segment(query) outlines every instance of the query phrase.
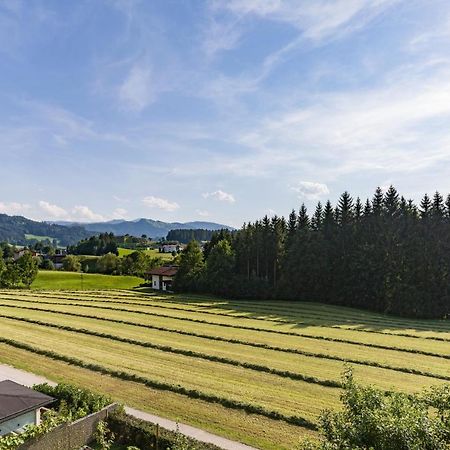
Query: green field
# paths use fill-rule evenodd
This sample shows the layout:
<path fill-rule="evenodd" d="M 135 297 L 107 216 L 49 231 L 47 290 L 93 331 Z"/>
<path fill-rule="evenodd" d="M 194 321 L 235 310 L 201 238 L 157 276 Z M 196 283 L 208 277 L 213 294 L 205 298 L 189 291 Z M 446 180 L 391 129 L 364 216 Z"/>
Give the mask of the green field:
<path fill-rule="evenodd" d="M 165 261 L 170 261 L 174 260 L 172 254 L 168 253 L 161 253 L 156 249 L 151 249 L 147 250 L 144 250 L 145 253 L 153 257 L 154 258 L 158 257 Z M 126 256 L 136 251 L 136 250 L 125 248 L 118 247 L 119 256 L 121 257 Z"/>
<path fill-rule="evenodd" d="M 31 287 L 32 289 L 63 290 L 106 289 L 130 289 L 140 285 L 144 280 L 140 278 L 131 276 L 115 276 L 109 275 L 93 274 L 59 271 L 46 271 L 40 270 Z"/>
<path fill-rule="evenodd" d="M 315 436 L 314 427 L 323 408 L 340 408 L 340 377 L 345 364 L 350 361 L 357 380 L 388 390 L 415 391 L 450 381 L 450 324 L 445 321 L 406 320 L 357 310 L 304 302 L 230 301 L 197 296 L 165 295 L 128 290 L 86 290 L 81 292 L 72 287 L 65 291 L 0 291 L 0 361 L 60 380 L 72 382 L 108 393 L 118 400 L 147 411 L 203 428 L 215 433 L 264 449 L 293 449 L 304 436 Z"/>
<path fill-rule="evenodd" d="M 30 234 L 25 234 L 25 239 L 29 240 L 33 240 L 42 241 L 47 240 L 51 242 L 55 239 L 54 238 L 49 236 L 42 236 Z"/>

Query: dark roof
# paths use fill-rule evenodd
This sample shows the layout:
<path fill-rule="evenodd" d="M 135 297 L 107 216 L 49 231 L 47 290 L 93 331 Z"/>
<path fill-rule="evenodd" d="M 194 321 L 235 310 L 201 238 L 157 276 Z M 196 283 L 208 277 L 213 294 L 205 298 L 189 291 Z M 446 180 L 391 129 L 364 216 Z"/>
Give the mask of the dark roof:
<path fill-rule="evenodd" d="M 151 275 L 171 276 L 177 275 L 176 274 L 178 270 L 178 267 L 170 266 L 164 266 L 162 267 L 156 268 L 149 271 L 148 274 Z"/>
<path fill-rule="evenodd" d="M 0 382 L 0 423 L 18 416 L 47 405 L 53 402 L 53 398 L 29 388 L 21 385 L 9 380 Z"/>

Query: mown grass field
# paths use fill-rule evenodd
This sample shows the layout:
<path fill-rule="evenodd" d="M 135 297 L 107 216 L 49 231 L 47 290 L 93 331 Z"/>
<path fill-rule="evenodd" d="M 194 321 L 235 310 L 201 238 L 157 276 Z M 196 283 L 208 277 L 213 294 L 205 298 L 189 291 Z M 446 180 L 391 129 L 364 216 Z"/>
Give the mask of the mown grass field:
<path fill-rule="evenodd" d="M 33 289 L 61 290 L 65 289 L 72 290 L 97 289 L 131 289 L 141 284 L 144 280 L 140 278 L 131 276 L 117 276 L 97 274 L 93 274 L 59 271 L 50 271 L 40 270 L 36 278 L 31 287 Z"/>
<path fill-rule="evenodd" d="M 316 435 L 314 430 L 320 412 L 326 408 L 339 409 L 340 378 L 345 364 L 350 363 L 358 380 L 388 390 L 394 389 L 409 392 L 450 381 L 450 324 L 445 321 L 406 320 L 355 310 L 310 303 L 229 301 L 198 296 L 166 295 L 119 289 L 77 291 L 73 289 L 58 291 L 0 291 L 0 361 L 60 380 L 68 381 L 109 393 L 118 400 L 147 411 L 194 425 L 263 449 L 293 449 L 303 437 Z"/>

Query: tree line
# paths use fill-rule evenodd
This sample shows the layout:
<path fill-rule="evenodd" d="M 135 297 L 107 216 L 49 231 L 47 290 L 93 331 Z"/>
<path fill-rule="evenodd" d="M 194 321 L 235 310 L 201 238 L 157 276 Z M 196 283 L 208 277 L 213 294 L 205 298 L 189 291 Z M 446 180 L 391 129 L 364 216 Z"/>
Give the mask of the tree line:
<path fill-rule="evenodd" d="M 69 254 L 80 255 L 88 255 L 101 256 L 106 254 L 111 253 L 118 255 L 118 249 L 117 240 L 116 236 L 112 233 L 100 233 L 99 235 L 95 235 L 83 240 L 79 241 L 77 244 L 67 247 L 67 251 Z"/>
<path fill-rule="evenodd" d="M 433 318 L 446 318 L 450 311 L 450 194 L 446 199 L 437 191 L 432 198 L 425 194 L 418 206 L 411 200 L 405 200 L 392 185 L 385 193 L 378 187 L 373 197 L 363 202 L 358 198 L 354 199 L 347 191 L 343 193 L 334 207 L 329 200 L 323 205 L 320 201 L 311 215 L 303 204 L 298 211 L 293 210 L 287 218 L 275 216 L 271 218 L 267 216 L 253 223 L 245 224 L 238 232 L 221 231 L 215 234 L 202 253 L 196 242 L 191 242 L 181 256 L 179 270 L 174 286 L 176 290 L 205 291 L 234 297 L 288 299 L 323 302 L 412 317 Z"/>
<path fill-rule="evenodd" d="M 186 244 L 192 240 L 201 241 L 210 241 L 212 237 L 216 232 L 212 230 L 202 229 L 173 229 L 175 230 L 170 230 L 166 237 L 166 241 L 175 241 Z"/>

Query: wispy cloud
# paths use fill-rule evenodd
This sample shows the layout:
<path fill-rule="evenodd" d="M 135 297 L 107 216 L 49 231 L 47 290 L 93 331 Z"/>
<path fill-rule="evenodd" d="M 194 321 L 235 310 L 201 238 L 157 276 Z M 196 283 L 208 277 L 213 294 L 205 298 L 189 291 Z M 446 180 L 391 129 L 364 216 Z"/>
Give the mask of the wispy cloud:
<path fill-rule="evenodd" d="M 140 64 L 132 67 L 125 79 L 119 88 L 119 97 L 120 99 L 126 107 L 132 110 L 140 112 L 155 100 L 155 94 L 153 87 L 152 73 L 150 67 Z"/>
<path fill-rule="evenodd" d="M 30 205 L 16 202 L 0 202 L 0 213 L 11 215 L 22 215 L 26 213 L 30 209 Z"/>
<path fill-rule="evenodd" d="M 230 203 L 234 203 L 235 199 L 233 195 L 229 193 L 225 192 L 221 190 L 217 190 L 213 192 L 203 193 L 202 195 L 205 199 L 210 198 L 214 199 L 218 201 Z"/>
<path fill-rule="evenodd" d="M 170 212 L 172 212 L 180 208 L 179 204 L 175 202 L 170 201 L 166 199 L 153 196 L 147 196 L 142 200 L 145 206 L 149 207 L 150 208 L 155 208 Z"/>
<path fill-rule="evenodd" d="M 46 201 L 39 201 L 39 206 L 46 216 L 46 218 L 49 218 L 58 220 L 62 220 L 86 222 L 102 221 L 106 219 L 103 216 L 92 211 L 89 207 L 82 205 L 78 205 L 69 210 L 67 210 L 55 204 L 50 203 Z"/>
<path fill-rule="evenodd" d="M 316 182 L 304 181 L 300 181 L 297 186 L 292 186 L 290 189 L 298 193 L 298 197 L 307 199 L 311 200 L 318 199 L 328 194 L 329 194 L 329 190 L 326 184 Z"/>

